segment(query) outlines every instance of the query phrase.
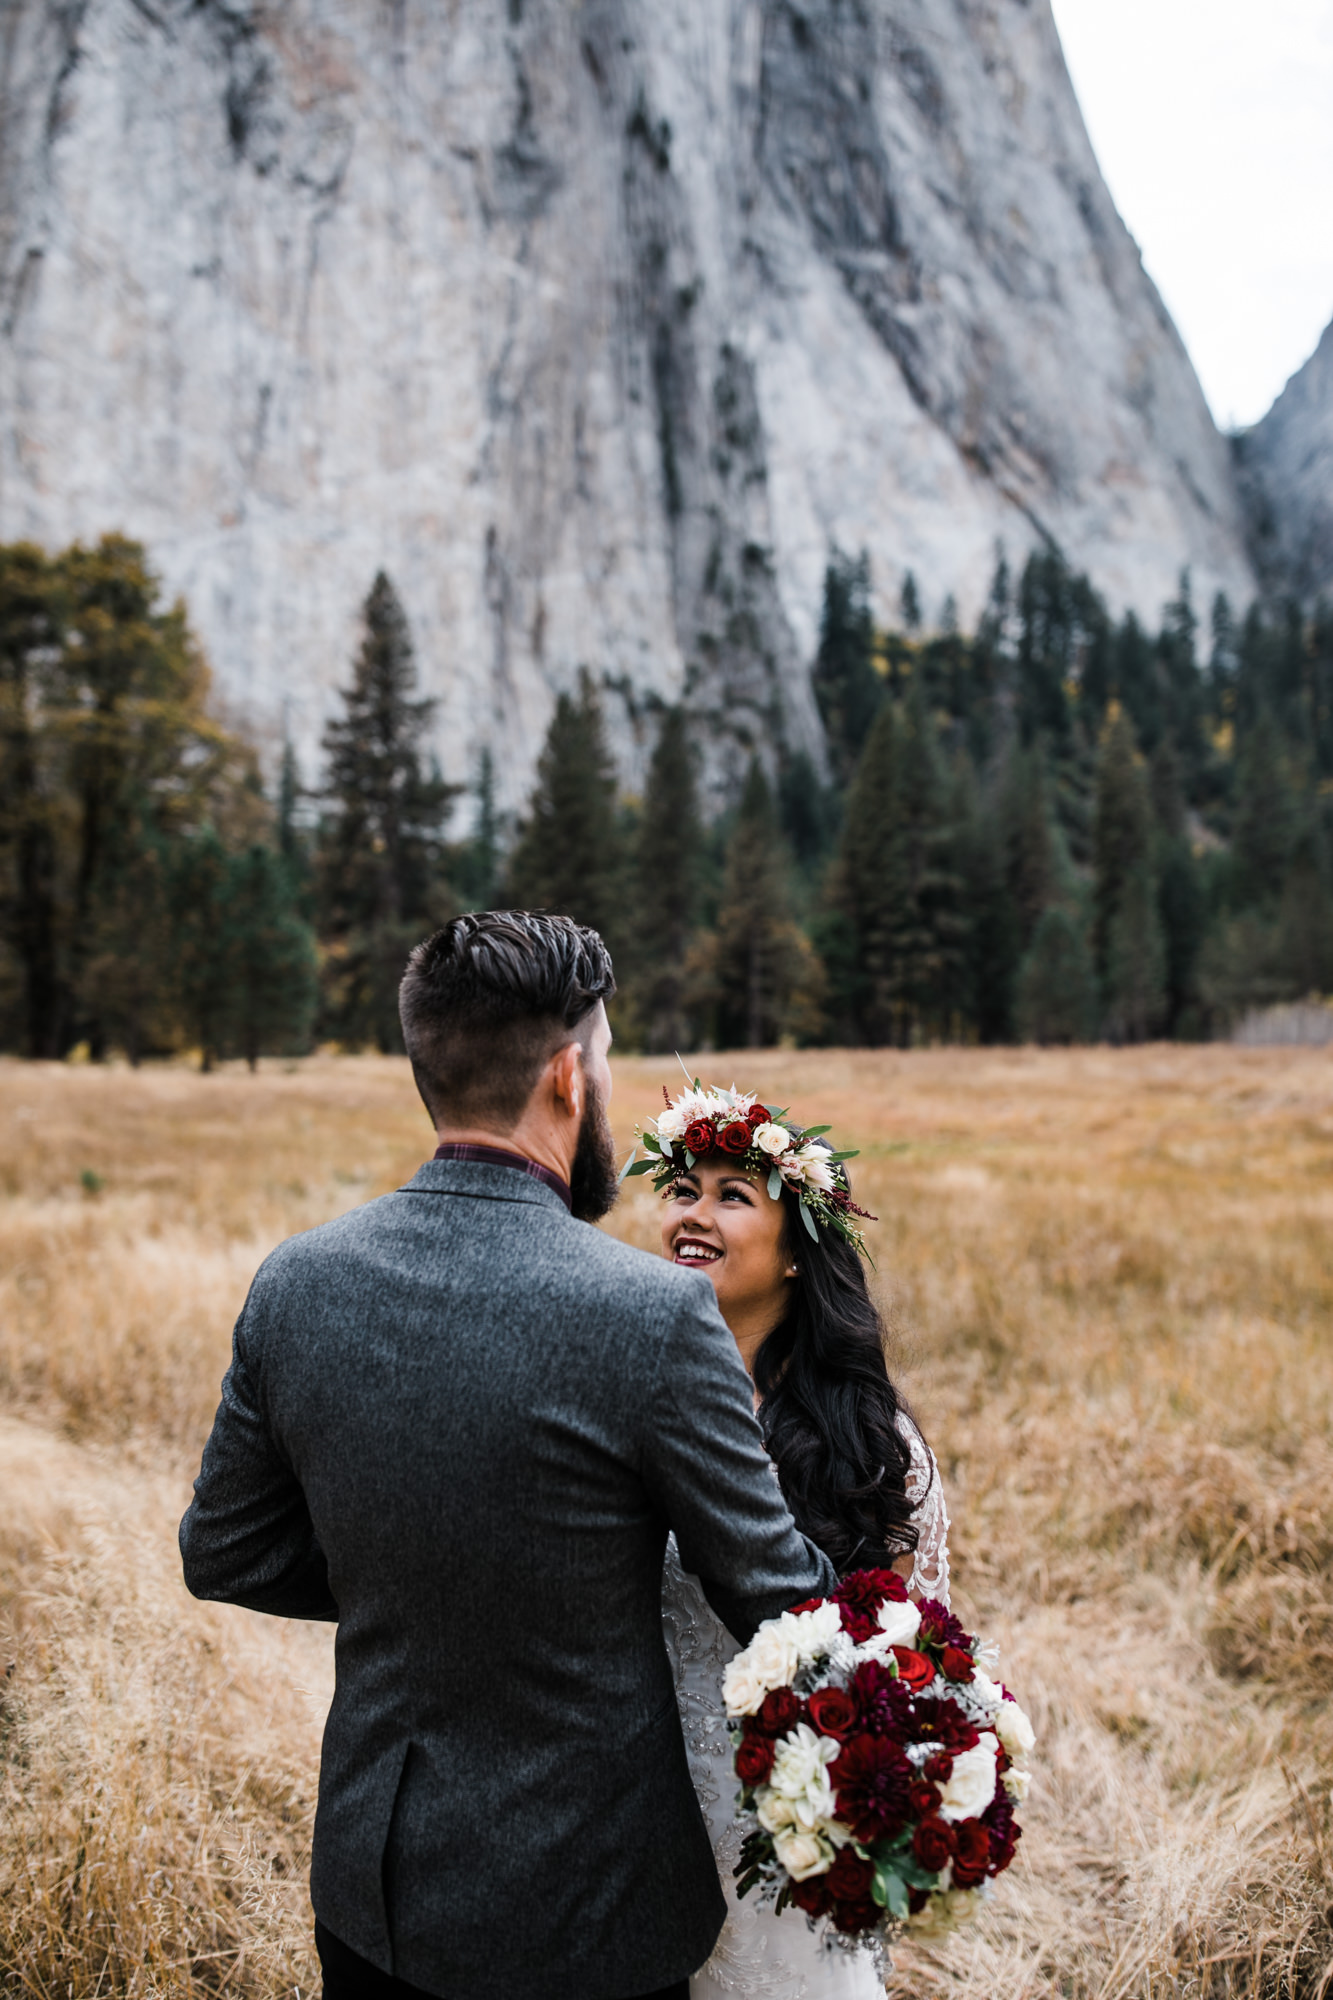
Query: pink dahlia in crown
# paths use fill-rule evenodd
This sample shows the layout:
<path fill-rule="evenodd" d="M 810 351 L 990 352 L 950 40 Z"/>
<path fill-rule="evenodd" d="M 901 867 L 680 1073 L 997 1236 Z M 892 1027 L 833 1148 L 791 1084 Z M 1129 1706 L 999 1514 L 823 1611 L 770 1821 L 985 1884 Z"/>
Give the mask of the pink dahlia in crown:
<path fill-rule="evenodd" d="M 999 1660 L 935 1600 L 913 1605 L 901 1578 L 891 1570 L 867 1570 L 846 1576 L 830 1599 L 813 1600 L 764 1624 L 726 1669 L 723 1686 L 746 1833 L 736 1873 L 741 1896 L 753 1891 L 825 1925 L 830 1941 L 880 1954 L 903 1928 L 940 1931 L 975 1913 L 1012 1859 L 1020 1832 L 1014 1813 L 1029 1788 L 1028 1756 L 1036 1740 L 1027 1715 L 989 1673 Z"/>
<path fill-rule="evenodd" d="M 855 1150 L 835 1151 L 825 1142 L 826 1126 L 803 1128 L 789 1122 L 786 1110 L 771 1110 L 750 1093 L 705 1087 L 697 1080 L 673 1101 L 665 1090 L 666 1110 L 636 1135 L 649 1157 L 639 1160 L 632 1153 L 621 1177 L 652 1174 L 654 1188 L 663 1192 L 704 1158 L 726 1158 L 764 1183 L 771 1198 L 779 1199 L 785 1187 L 797 1196 L 804 1229 L 816 1239 L 820 1226 L 829 1229 L 862 1252 L 865 1244 L 853 1218 L 876 1220 L 852 1201 L 843 1162 L 857 1156 Z"/>

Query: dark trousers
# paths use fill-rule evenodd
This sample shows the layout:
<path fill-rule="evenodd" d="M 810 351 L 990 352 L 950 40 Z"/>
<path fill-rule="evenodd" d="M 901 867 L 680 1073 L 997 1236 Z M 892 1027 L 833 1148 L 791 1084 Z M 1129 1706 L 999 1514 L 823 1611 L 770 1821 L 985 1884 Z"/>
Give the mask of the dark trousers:
<path fill-rule="evenodd" d="M 423 1990 L 382 1971 L 364 1959 L 330 1932 L 317 1918 L 315 1924 L 315 1940 L 322 1968 L 324 2000 L 432 2000 Z M 683 1980 L 672 1986 L 647 1995 L 624 1996 L 624 2000 L 688 2000 L 688 1980 Z M 505 2000 L 492 1987 L 476 2000 Z"/>

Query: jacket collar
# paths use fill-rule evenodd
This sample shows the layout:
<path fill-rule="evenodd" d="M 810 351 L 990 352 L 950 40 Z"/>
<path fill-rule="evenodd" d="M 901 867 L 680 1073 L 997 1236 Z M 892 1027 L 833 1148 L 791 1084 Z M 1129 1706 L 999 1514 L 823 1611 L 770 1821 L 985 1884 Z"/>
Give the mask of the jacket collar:
<path fill-rule="evenodd" d="M 467 1196 L 482 1199 L 530 1203 L 566 1212 L 568 1205 L 564 1197 L 555 1187 L 527 1173 L 521 1160 L 516 1157 L 514 1165 L 456 1159 L 432 1159 L 424 1162 L 411 1179 L 397 1190 L 404 1193 Z"/>

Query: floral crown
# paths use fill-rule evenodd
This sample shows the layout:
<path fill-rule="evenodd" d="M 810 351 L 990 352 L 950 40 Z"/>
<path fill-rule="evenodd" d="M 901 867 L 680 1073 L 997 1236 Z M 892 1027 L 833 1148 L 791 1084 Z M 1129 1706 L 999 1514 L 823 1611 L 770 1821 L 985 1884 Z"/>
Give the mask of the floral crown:
<path fill-rule="evenodd" d="M 703 1089 L 697 1079 L 673 1101 L 664 1087 L 665 1111 L 636 1133 L 649 1157 L 636 1160 L 637 1144 L 621 1177 L 652 1174 L 654 1188 L 662 1193 L 704 1158 L 721 1155 L 745 1171 L 766 1175 L 768 1196 L 777 1201 L 785 1188 L 797 1194 L 802 1222 L 809 1235 L 818 1241 L 818 1227 L 829 1229 L 864 1255 L 864 1239 L 853 1218 L 876 1219 L 852 1201 L 843 1162 L 857 1156 L 856 1150 L 834 1151 L 824 1141 L 828 1126 L 805 1128 L 786 1123 L 786 1110 L 771 1110 L 751 1094 L 718 1088 Z"/>

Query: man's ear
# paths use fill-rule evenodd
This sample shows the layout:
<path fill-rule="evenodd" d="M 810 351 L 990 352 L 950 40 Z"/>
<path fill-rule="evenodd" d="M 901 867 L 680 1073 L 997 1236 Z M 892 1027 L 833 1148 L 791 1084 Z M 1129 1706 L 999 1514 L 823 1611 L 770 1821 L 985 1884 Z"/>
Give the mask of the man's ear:
<path fill-rule="evenodd" d="M 576 1119 L 582 1118 L 586 1097 L 586 1080 L 584 1071 L 582 1046 L 576 1041 L 570 1041 L 552 1059 L 552 1080 L 556 1098 L 563 1103 L 569 1115 Z"/>

